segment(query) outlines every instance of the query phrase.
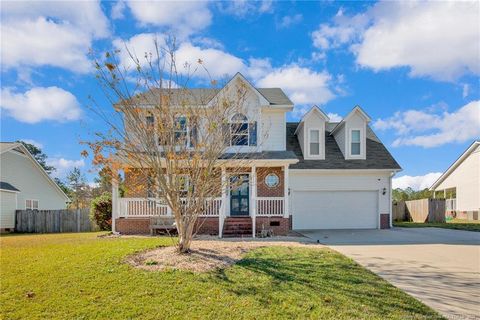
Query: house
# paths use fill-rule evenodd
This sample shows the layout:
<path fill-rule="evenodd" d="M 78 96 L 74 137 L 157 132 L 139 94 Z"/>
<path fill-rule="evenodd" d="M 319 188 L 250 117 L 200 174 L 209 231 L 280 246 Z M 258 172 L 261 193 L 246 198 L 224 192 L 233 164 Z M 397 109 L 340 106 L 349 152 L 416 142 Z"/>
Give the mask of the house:
<path fill-rule="evenodd" d="M 35 210 L 46 210 L 65 209 L 69 198 L 47 173 L 43 168 L 21 143 L 1 142 L 0 145 L 0 231 L 13 231 L 15 227 L 15 211 L 28 209 Z"/>
<path fill-rule="evenodd" d="M 478 220 L 480 208 L 480 141 L 478 140 L 473 142 L 461 156 L 443 173 L 431 187 L 430 190 L 434 192 L 434 197 L 441 197 L 446 199 L 446 215 L 448 216 L 472 220 Z"/>
<path fill-rule="evenodd" d="M 359 106 L 355 107 L 341 122 L 332 122 L 320 108 L 313 106 L 303 117 L 300 122 L 286 122 L 286 114 L 293 110 L 294 105 L 280 88 L 255 88 L 238 72 L 227 85 L 246 85 L 249 89 L 248 101 L 244 102 L 248 107 L 244 115 L 235 115 L 235 119 L 241 118 L 247 123 L 256 123 L 255 129 L 262 133 L 268 130 L 268 134 L 254 134 L 260 141 L 255 141 L 256 149 L 250 145 L 251 139 L 246 139 L 236 149 L 249 154 L 251 164 L 244 174 L 244 184 L 237 191 L 224 190 L 221 197 L 212 199 L 201 218 L 197 232 L 222 235 L 232 224 L 240 225 L 251 234 L 267 229 L 278 235 L 287 234 L 289 230 L 322 229 L 362 229 L 389 228 L 391 224 L 391 178 L 401 168 L 369 126 L 370 118 Z M 119 198 L 116 185 L 113 190 L 113 230 L 122 233 L 149 233 L 149 217 L 153 215 L 169 215 L 169 209 L 147 199 L 148 193 L 147 188 L 131 192 L 129 186 L 135 183 L 129 173 L 125 171 L 125 186 L 127 190 L 124 198 Z M 208 89 L 192 89 L 191 94 L 213 96 L 217 91 Z M 227 173 L 222 171 L 222 181 L 229 178 Z"/>

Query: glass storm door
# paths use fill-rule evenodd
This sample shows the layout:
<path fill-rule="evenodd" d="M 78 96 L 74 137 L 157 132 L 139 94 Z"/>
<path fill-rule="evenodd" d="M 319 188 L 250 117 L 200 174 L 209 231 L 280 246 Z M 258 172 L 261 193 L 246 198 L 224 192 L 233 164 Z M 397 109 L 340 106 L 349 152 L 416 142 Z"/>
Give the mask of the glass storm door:
<path fill-rule="evenodd" d="M 248 174 L 241 174 L 241 175 L 230 176 L 230 215 L 232 216 L 249 215 L 249 179 Z"/>

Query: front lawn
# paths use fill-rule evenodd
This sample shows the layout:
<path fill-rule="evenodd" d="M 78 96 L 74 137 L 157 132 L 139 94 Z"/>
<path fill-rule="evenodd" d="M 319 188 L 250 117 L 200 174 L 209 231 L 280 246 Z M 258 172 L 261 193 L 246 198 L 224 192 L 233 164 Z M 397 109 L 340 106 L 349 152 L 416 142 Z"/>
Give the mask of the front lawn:
<path fill-rule="evenodd" d="M 280 247 L 265 247 L 249 252 L 241 262 L 226 269 L 200 274 L 175 270 L 151 272 L 137 269 L 123 262 L 125 256 L 135 252 L 163 245 L 173 245 L 169 238 L 98 238 L 98 233 L 78 234 L 61 234 L 8 236 L 0 238 L 1 251 L 0 274 L 1 283 L 0 310 L 3 319 L 162 319 L 291 319 L 295 318 L 334 319 L 437 319 L 442 317 L 429 308 L 344 256 L 325 248 L 315 249 Z"/>
<path fill-rule="evenodd" d="M 433 227 L 451 229 L 480 232 L 480 221 L 478 220 L 453 219 L 444 223 L 425 223 L 403 222 L 394 222 L 393 225 L 397 227 L 413 228 L 426 227 Z"/>

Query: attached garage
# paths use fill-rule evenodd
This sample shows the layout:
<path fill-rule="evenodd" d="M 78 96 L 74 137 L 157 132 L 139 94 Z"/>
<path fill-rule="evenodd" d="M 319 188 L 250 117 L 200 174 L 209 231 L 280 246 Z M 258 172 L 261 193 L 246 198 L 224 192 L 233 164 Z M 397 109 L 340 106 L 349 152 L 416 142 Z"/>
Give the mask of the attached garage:
<path fill-rule="evenodd" d="M 379 219 L 378 200 L 378 191 L 317 191 L 313 190 L 303 191 L 296 191 L 294 190 L 292 194 L 292 221 L 292 227 L 297 230 L 320 229 L 369 229 L 378 228 Z"/>

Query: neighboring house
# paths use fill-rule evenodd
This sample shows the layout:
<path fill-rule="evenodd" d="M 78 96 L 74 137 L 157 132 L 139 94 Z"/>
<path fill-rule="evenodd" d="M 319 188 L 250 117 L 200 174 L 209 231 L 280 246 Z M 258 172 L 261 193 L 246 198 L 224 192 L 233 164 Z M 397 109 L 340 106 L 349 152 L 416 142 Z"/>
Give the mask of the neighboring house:
<path fill-rule="evenodd" d="M 388 151 L 375 135 L 369 125 L 370 117 L 357 105 L 341 122 L 331 122 L 328 116 L 316 106 L 312 107 L 298 123 L 286 122 L 286 113 L 293 110 L 294 105 L 280 88 L 255 88 L 240 74 L 236 74 L 227 85 L 247 84 L 251 93 L 245 103 L 248 107 L 244 115 L 235 115 L 235 119 L 242 118 L 249 126 L 249 136 L 256 137 L 240 147 L 240 152 L 250 153 L 251 165 L 245 172 L 246 181 L 238 192 L 231 192 L 227 189 L 223 198 L 215 198 L 202 217 L 198 233 L 223 234 L 222 226 L 226 227 L 230 223 L 244 223 L 244 227 L 256 226 L 257 232 L 263 229 L 272 230 L 274 234 L 281 235 L 287 234 L 289 230 L 320 229 L 364 229 L 389 228 L 391 224 L 391 178 L 401 168 Z M 128 187 L 136 183 L 127 171 L 125 175 L 125 198 L 116 198 L 117 190 L 113 187 L 114 229 L 121 233 L 149 233 L 149 216 L 160 213 L 168 214 L 169 210 L 147 199 L 148 191 L 146 186 L 142 189 Z M 192 95 L 214 96 L 219 90 L 192 89 Z M 257 134 L 251 130 L 269 134 Z"/>
<path fill-rule="evenodd" d="M 0 231 L 13 231 L 15 227 L 15 211 L 27 209 L 36 210 L 44 210 L 65 209 L 69 199 L 62 190 L 46 172 L 42 167 L 21 143 L 0 142 Z"/>
<path fill-rule="evenodd" d="M 430 188 L 434 193 L 435 198 L 441 197 L 446 199 L 446 211 L 447 216 L 453 216 L 459 218 L 474 220 L 479 220 L 480 202 L 480 141 L 478 140 L 473 142 L 463 154 L 448 168 Z"/>

